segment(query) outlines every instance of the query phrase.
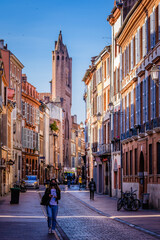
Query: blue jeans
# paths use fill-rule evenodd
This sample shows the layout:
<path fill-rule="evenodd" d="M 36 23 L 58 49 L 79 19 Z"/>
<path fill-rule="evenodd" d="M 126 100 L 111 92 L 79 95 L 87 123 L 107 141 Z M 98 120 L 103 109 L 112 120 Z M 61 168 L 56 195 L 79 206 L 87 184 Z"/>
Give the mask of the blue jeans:
<path fill-rule="evenodd" d="M 45 208 L 47 208 L 48 222 L 48 227 L 51 228 L 53 229 L 51 230 L 55 230 L 56 223 L 56 219 L 58 212 L 58 205 L 49 205 Z"/>

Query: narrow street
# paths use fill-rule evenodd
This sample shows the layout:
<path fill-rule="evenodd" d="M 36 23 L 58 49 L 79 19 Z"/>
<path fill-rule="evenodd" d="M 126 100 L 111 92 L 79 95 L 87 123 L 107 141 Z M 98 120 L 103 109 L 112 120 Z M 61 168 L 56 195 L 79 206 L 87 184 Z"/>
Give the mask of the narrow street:
<path fill-rule="evenodd" d="M 56 235 L 48 235 L 47 222 L 45 208 L 40 205 L 40 197 L 43 193 L 45 187 L 41 187 L 39 191 L 29 190 L 25 193 L 21 193 L 19 204 L 11 205 L 10 202 L 10 194 L 0 199 L 0 235 L 2 240 L 21 240 L 19 239 L 27 240 L 34 239 L 32 240 L 43 239 L 79 239 L 83 240 L 92 239 L 141 239 L 158 239 L 158 238 L 142 232 L 126 225 L 127 224 L 120 223 L 104 215 L 99 213 L 91 206 L 93 202 L 97 204 L 103 205 L 103 202 L 100 197 L 99 200 L 91 201 L 91 204 L 83 202 L 85 196 L 89 196 L 89 193 L 85 190 L 79 191 L 77 185 L 68 190 L 66 186 L 61 186 L 62 190 L 62 195 L 59 204 L 59 210 L 57 220 L 57 224 Z"/>

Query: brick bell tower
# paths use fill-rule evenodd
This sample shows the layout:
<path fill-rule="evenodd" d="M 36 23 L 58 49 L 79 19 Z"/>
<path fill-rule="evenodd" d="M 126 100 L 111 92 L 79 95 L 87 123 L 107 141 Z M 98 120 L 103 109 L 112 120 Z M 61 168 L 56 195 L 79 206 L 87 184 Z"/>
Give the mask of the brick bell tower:
<path fill-rule="evenodd" d="M 51 87 L 52 101 L 56 104 L 60 105 L 63 110 L 63 127 L 64 125 L 63 132 L 63 146 L 59 146 L 63 148 L 63 163 L 64 167 L 71 167 L 71 117 L 72 95 L 72 58 L 69 57 L 68 51 L 66 45 L 63 44 L 62 35 L 61 31 L 60 31 L 58 39 L 58 41 L 55 41 L 55 49 L 52 53 L 52 76 Z"/>

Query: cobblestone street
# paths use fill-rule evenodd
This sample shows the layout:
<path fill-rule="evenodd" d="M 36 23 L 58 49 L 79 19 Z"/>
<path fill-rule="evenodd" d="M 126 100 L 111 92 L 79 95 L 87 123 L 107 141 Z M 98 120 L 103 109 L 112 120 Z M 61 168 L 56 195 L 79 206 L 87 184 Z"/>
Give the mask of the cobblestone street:
<path fill-rule="evenodd" d="M 69 239 L 79 239 L 83 240 L 90 239 L 127 239 L 125 240 L 132 239 L 157 239 L 153 237 L 134 229 L 130 228 L 130 227 L 111 219 L 105 216 L 103 216 L 90 209 L 68 192 L 62 192 L 62 199 L 60 203 L 59 210 L 58 219 L 58 223 L 63 230 L 67 235 Z M 82 193 L 83 196 L 83 192 Z"/>
<path fill-rule="evenodd" d="M 111 210 L 113 216 L 115 200 L 111 199 L 108 208 L 108 215 L 104 213 L 105 206 L 106 196 L 95 195 L 95 201 L 89 201 L 89 192 L 85 190 L 79 191 L 77 185 L 68 190 L 66 186 L 61 186 L 62 192 L 61 200 L 59 202 L 59 213 L 58 211 L 56 234 L 48 235 L 47 222 L 45 207 L 40 206 L 40 197 L 44 191 L 44 187 L 41 187 L 40 191 L 29 190 L 25 193 L 21 193 L 19 204 L 10 205 L 10 193 L 0 199 L 0 239 L 5 240 L 28 240 L 32 239 L 35 240 L 40 239 L 44 240 L 51 239 L 74 239 L 78 240 L 97 239 L 124 239 L 128 240 L 137 239 L 139 240 L 158 239 L 158 236 L 152 236 L 127 225 L 116 221 L 110 217 Z M 153 224 L 152 219 L 149 225 Z M 98 207 L 101 211 L 97 212 Z M 121 215 L 124 215 L 123 211 Z"/>

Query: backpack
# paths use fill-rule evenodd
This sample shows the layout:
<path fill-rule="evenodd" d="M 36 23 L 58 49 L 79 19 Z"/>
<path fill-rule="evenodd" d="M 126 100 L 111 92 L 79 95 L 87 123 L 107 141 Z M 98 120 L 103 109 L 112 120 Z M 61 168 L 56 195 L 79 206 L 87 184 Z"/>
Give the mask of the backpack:
<path fill-rule="evenodd" d="M 45 206 L 49 205 L 50 200 L 51 198 L 49 196 L 49 192 L 47 188 L 46 190 L 43 196 L 42 196 L 40 204 Z"/>

